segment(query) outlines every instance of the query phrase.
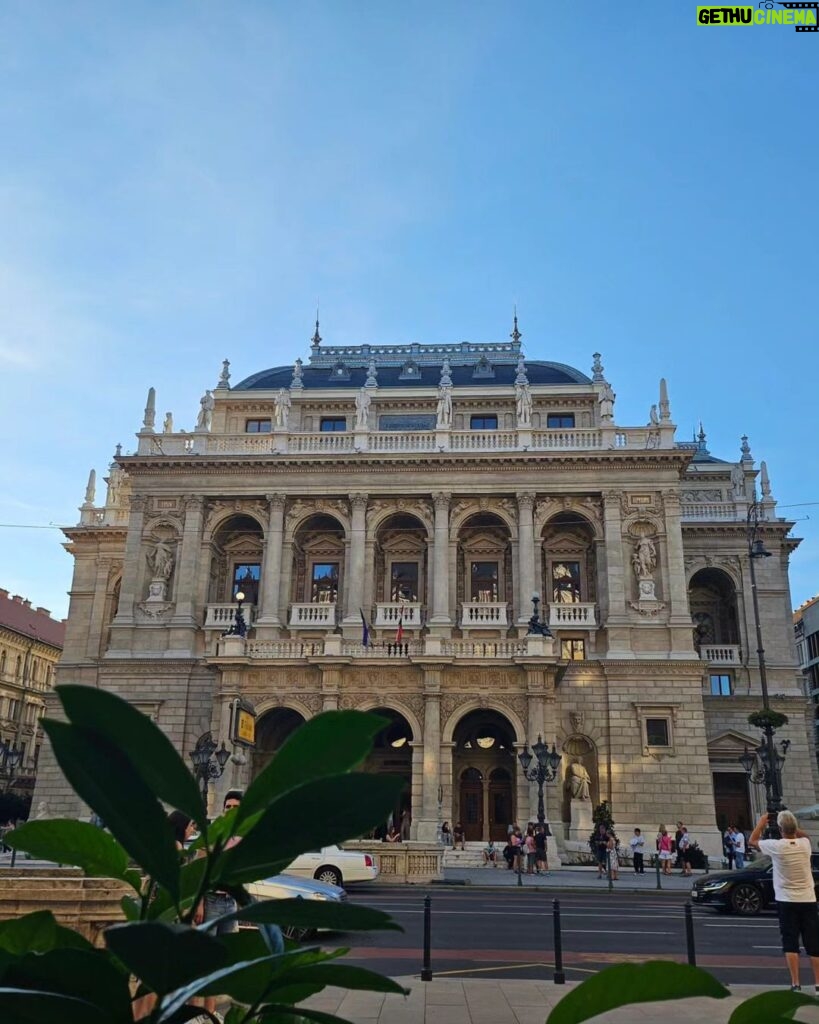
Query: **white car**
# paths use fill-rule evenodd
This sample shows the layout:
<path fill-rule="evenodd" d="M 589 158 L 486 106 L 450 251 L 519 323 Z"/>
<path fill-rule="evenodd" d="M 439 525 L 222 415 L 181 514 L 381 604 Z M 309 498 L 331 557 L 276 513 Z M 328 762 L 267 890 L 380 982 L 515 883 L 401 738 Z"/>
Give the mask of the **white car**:
<path fill-rule="evenodd" d="M 347 895 L 343 888 L 317 881 L 277 875 L 258 881 L 247 886 L 248 891 L 258 900 L 300 898 L 338 903 L 346 901 Z M 301 941 L 310 941 L 316 936 L 316 928 L 284 927 L 282 930 L 286 937 Z"/>
<path fill-rule="evenodd" d="M 328 846 L 316 851 L 311 851 L 300 856 L 285 869 L 282 874 L 305 878 L 310 878 L 338 886 L 352 882 L 372 880 L 377 877 L 378 869 L 371 854 L 349 850 L 344 850 L 336 846 Z"/>

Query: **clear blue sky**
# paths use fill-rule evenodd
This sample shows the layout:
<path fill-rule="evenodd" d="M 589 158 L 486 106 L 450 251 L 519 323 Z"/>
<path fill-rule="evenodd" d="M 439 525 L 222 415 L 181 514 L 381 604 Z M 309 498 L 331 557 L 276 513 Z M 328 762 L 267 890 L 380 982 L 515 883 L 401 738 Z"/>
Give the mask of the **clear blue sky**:
<path fill-rule="evenodd" d="M 682 439 L 702 417 L 713 454 L 735 459 L 741 433 L 749 434 L 754 456 L 768 461 L 775 496 L 782 505 L 819 501 L 816 455 L 818 152 L 814 105 L 819 83 L 819 36 L 781 28 L 699 28 L 690 2 L 546 3 L 206 2 L 68 3 L 5 0 L 0 13 L 0 520 L 20 524 L 75 523 L 90 466 L 102 476 L 116 442 L 131 448 L 150 384 L 157 388 L 159 415 L 171 409 L 177 426 L 192 427 L 202 390 L 214 385 L 226 355 L 235 379 L 306 353 L 318 296 L 325 343 L 481 341 L 507 337 L 516 301 L 527 354 L 587 368 L 598 349 L 617 394 L 618 423 L 644 424 L 664 374 Z M 0 529 L 0 584 L 64 615 L 72 566 L 57 530 L 4 529 Z M 819 507 L 790 509 L 805 541 L 791 562 L 794 605 L 819 591 L 819 511 Z"/>

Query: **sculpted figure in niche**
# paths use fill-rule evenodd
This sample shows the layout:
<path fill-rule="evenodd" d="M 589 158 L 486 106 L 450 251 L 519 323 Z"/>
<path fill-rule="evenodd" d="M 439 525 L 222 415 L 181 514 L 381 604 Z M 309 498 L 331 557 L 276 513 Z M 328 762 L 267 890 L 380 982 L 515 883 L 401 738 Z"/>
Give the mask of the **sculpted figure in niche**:
<path fill-rule="evenodd" d="M 451 426 L 452 420 L 452 406 L 451 389 L 448 387 L 441 387 L 438 392 L 437 415 L 436 426 L 440 428 L 447 428 Z"/>
<path fill-rule="evenodd" d="M 530 388 L 528 384 L 516 385 L 516 410 L 518 426 L 526 427 L 531 425 L 532 401 Z"/>
<path fill-rule="evenodd" d="M 639 580 L 651 578 L 656 567 L 657 561 L 656 548 L 653 541 L 648 537 L 642 537 L 636 542 L 634 553 L 632 557 L 632 563 L 635 574 Z"/>
<path fill-rule="evenodd" d="M 210 431 L 212 423 L 212 415 L 215 403 L 211 390 L 207 390 L 200 400 L 200 411 L 197 420 L 196 429 L 203 431 Z"/>
<path fill-rule="evenodd" d="M 158 540 L 148 552 L 148 564 L 152 571 L 154 579 L 167 582 L 173 572 L 174 562 L 173 546 L 165 540 Z"/>
<path fill-rule="evenodd" d="M 363 387 L 358 393 L 355 400 L 356 416 L 356 421 L 355 428 L 364 430 L 368 429 L 369 408 L 371 401 L 370 393 Z"/>
<path fill-rule="evenodd" d="M 281 388 L 277 393 L 275 401 L 275 423 L 276 427 L 286 429 L 288 424 L 291 407 L 291 398 L 287 389 Z"/>
<path fill-rule="evenodd" d="M 572 801 L 590 801 L 591 797 L 590 789 L 591 779 L 589 772 L 580 760 L 575 760 L 569 764 L 567 771 L 566 785 L 570 792 L 570 797 Z"/>

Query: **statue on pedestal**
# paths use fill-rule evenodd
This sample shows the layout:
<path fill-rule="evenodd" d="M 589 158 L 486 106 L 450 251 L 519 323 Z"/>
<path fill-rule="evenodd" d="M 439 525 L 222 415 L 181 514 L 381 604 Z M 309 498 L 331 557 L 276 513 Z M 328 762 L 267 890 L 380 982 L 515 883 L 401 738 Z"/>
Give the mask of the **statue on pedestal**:
<path fill-rule="evenodd" d="M 207 390 L 200 400 L 200 411 L 197 419 L 196 428 L 197 431 L 209 432 L 211 430 L 213 410 L 215 406 L 215 402 L 211 390 Z"/>
<path fill-rule="evenodd" d="M 517 385 L 515 389 L 516 395 L 516 407 L 517 425 L 520 427 L 527 427 L 531 426 L 532 404 L 531 391 L 528 384 Z"/>
<path fill-rule="evenodd" d="M 452 407 L 451 388 L 447 387 L 440 387 L 438 394 L 437 413 L 436 428 L 450 428 L 452 421 Z"/>
<path fill-rule="evenodd" d="M 288 390 L 282 387 L 277 393 L 275 401 L 275 425 L 277 429 L 287 429 L 291 407 L 291 398 Z"/>
<path fill-rule="evenodd" d="M 355 401 L 356 415 L 355 430 L 367 430 L 369 425 L 369 409 L 371 402 L 371 394 L 365 388 L 361 388 L 358 393 Z"/>

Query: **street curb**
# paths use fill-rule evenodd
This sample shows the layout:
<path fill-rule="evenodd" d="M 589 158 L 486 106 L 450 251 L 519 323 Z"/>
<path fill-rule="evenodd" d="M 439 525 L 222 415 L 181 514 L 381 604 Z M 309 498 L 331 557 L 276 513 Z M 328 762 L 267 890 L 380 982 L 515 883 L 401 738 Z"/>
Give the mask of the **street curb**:
<path fill-rule="evenodd" d="M 525 884 L 520 887 L 513 885 L 491 885 L 473 882 L 467 878 L 463 880 L 432 880 L 428 884 L 437 890 L 446 889 L 460 889 L 467 887 L 475 891 L 488 892 L 504 892 L 508 891 L 521 892 L 525 891 L 534 892 L 546 892 L 558 895 L 562 892 L 574 894 L 579 894 L 600 892 L 609 894 L 608 886 L 598 888 L 578 886 L 566 886 L 552 887 L 540 884 L 536 885 Z M 662 889 L 627 888 L 615 886 L 612 890 L 612 894 L 618 893 L 627 894 L 645 894 L 655 896 L 672 896 L 676 895 L 690 898 L 690 893 L 684 890 Z M 380 886 L 379 889 L 398 889 L 402 891 L 407 891 L 408 885 L 401 886 Z"/>

